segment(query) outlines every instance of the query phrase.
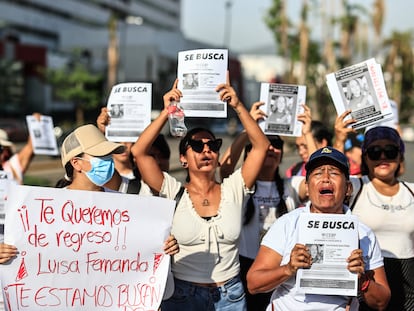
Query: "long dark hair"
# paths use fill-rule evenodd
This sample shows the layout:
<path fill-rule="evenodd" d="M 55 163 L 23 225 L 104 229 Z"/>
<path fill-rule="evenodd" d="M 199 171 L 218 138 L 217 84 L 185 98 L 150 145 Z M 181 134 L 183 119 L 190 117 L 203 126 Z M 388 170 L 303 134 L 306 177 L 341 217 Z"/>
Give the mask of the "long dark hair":
<path fill-rule="evenodd" d="M 68 186 L 72 183 L 73 180 L 74 168 L 69 160 L 65 165 L 64 167 L 65 171 L 65 173 L 64 177 L 63 177 L 56 182 L 55 187 L 56 188 L 64 188 Z M 84 153 L 81 153 L 75 156 L 76 157 L 82 157 Z"/>
<path fill-rule="evenodd" d="M 279 171 L 279 167 L 278 167 L 275 172 L 274 179 L 279 195 L 279 202 L 276 211 L 276 217 L 278 218 L 284 214 L 288 212 L 286 203 L 284 197 L 284 182 L 283 178 L 281 178 Z M 255 209 L 253 198 L 254 194 L 250 194 L 250 196 L 246 204 L 246 208 L 244 216 L 243 225 L 245 225 L 249 224 L 253 217 Z"/>
<path fill-rule="evenodd" d="M 278 205 L 276 209 L 276 216 L 277 218 L 288 212 L 286 203 L 284 197 L 284 181 L 279 172 L 279 165 L 275 171 L 274 177 L 273 179 L 276 185 L 277 190 L 279 195 L 279 201 Z M 253 198 L 254 194 L 251 194 L 246 204 L 246 209 L 244 217 L 243 225 L 247 225 L 253 217 L 255 209 Z M 284 143 L 282 139 L 277 135 L 268 136 L 270 142 L 271 142 L 272 146 L 280 150 L 281 150 L 281 161 L 283 157 L 283 147 Z M 250 144 L 245 146 L 244 159 L 247 157 L 247 153 L 252 149 L 252 145 Z"/>
<path fill-rule="evenodd" d="M 74 169 L 70 161 L 66 163 L 65 168 L 65 176 L 58 180 L 55 185 L 55 188 L 64 188 L 68 186 L 72 183 Z"/>

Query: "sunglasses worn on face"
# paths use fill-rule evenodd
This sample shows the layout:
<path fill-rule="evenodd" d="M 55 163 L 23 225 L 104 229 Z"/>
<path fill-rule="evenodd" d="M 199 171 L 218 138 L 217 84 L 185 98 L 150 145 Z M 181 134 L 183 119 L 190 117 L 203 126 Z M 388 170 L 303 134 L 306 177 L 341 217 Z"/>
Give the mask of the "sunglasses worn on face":
<path fill-rule="evenodd" d="M 370 159 L 374 161 L 381 159 L 381 155 L 383 152 L 387 160 L 392 160 L 396 159 L 399 153 L 399 147 L 398 147 L 394 145 L 385 145 L 384 147 L 378 146 L 372 146 L 368 148 L 366 152 L 369 158 Z"/>
<path fill-rule="evenodd" d="M 275 148 L 281 150 L 283 149 L 283 141 L 279 139 L 271 139 L 269 140 L 271 145 Z"/>
<path fill-rule="evenodd" d="M 210 141 L 204 142 L 201 140 L 197 140 L 189 139 L 187 143 L 187 147 L 190 146 L 194 152 L 200 153 L 204 150 L 204 146 L 207 145 L 212 152 L 217 153 L 219 150 L 222 144 L 222 139 L 208 140 Z"/>

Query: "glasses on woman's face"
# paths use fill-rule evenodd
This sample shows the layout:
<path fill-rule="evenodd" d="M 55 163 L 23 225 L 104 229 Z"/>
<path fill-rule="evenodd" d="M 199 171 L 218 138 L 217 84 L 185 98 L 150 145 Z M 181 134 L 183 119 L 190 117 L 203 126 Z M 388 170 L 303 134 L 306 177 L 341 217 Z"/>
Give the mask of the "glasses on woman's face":
<path fill-rule="evenodd" d="M 217 153 L 219 150 L 222 144 L 222 139 L 208 140 L 210 141 L 204 142 L 201 140 L 197 140 L 189 139 L 187 143 L 187 147 L 190 146 L 194 152 L 200 153 L 204 150 L 204 146 L 207 145 L 212 152 Z"/>
<path fill-rule="evenodd" d="M 375 161 L 380 159 L 382 154 L 383 152 L 387 160 L 392 160 L 396 159 L 400 151 L 398 146 L 392 145 L 386 145 L 383 147 L 376 145 L 378 146 L 372 146 L 368 148 L 366 152 L 370 160 L 371 160 Z"/>
<path fill-rule="evenodd" d="M 280 139 L 269 139 L 271 145 L 275 148 L 282 151 L 283 147 L 284 142 Z"/>

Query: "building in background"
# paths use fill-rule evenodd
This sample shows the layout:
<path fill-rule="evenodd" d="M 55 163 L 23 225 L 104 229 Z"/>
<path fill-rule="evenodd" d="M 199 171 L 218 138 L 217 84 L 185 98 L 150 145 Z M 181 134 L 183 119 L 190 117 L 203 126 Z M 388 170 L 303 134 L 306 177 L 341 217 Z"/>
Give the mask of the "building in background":
<path fill-rule="evenodd" d="M 0 109 L 3 114 L 22 114 L 38 111 L 52 115 L 60 111 L 69 111 L 73 109 L 71 103 L 58 102 L 53 98 L 50 86 L 46 85 L 37 69 L 40 65 L 49 68 L 59 68 L 68 61 L 68 57 L 74 49 L 81 49 L 83 55 L 88 56 L 88 63 L 92 69 L 106 73 L 108 68 L 108 51 L 110 22 L 115 19 L 117 48 L 119 59 L 117 66 L 117 83 L 128 81 L 149 82 L 153 83 L 154 103 L 155 109 L 161 105 L 162 94 L 170 87 L 176 76 L 177 53 L 182 50 L 202 48 L 215 48 L 205 44 L 185 39 L 180 29 L 181 19 L 181 0 L 18 0 L 0 0 L 0 71 L 2 65 L 14 68 L 14 78 L 0 84 L 0 90 L 7 94 L 7 98 L 0 97 L 1 105 Z M 239 80 L 238 88 L 242 89 L 241 71 L 233 80 Z"/>

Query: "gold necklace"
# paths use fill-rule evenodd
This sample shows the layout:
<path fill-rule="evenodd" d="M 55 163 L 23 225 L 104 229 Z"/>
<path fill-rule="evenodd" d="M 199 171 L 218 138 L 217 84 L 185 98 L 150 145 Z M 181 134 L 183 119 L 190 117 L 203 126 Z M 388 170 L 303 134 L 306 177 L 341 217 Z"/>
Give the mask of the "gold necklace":
<path fill-rule="evenodd" d="M 202 205 L 204 207 L 210 206 L 210 202 L 206 197 L 204 200 L 203 198 Z M 193 190 L 194 193 L 200 196 L 201 196 L 200 193 L 201 192 L 197 192 Z M 188 192 L 188 187 L 187 190 Z M 191 199 L 191 196 L 190 197 Z"/>

